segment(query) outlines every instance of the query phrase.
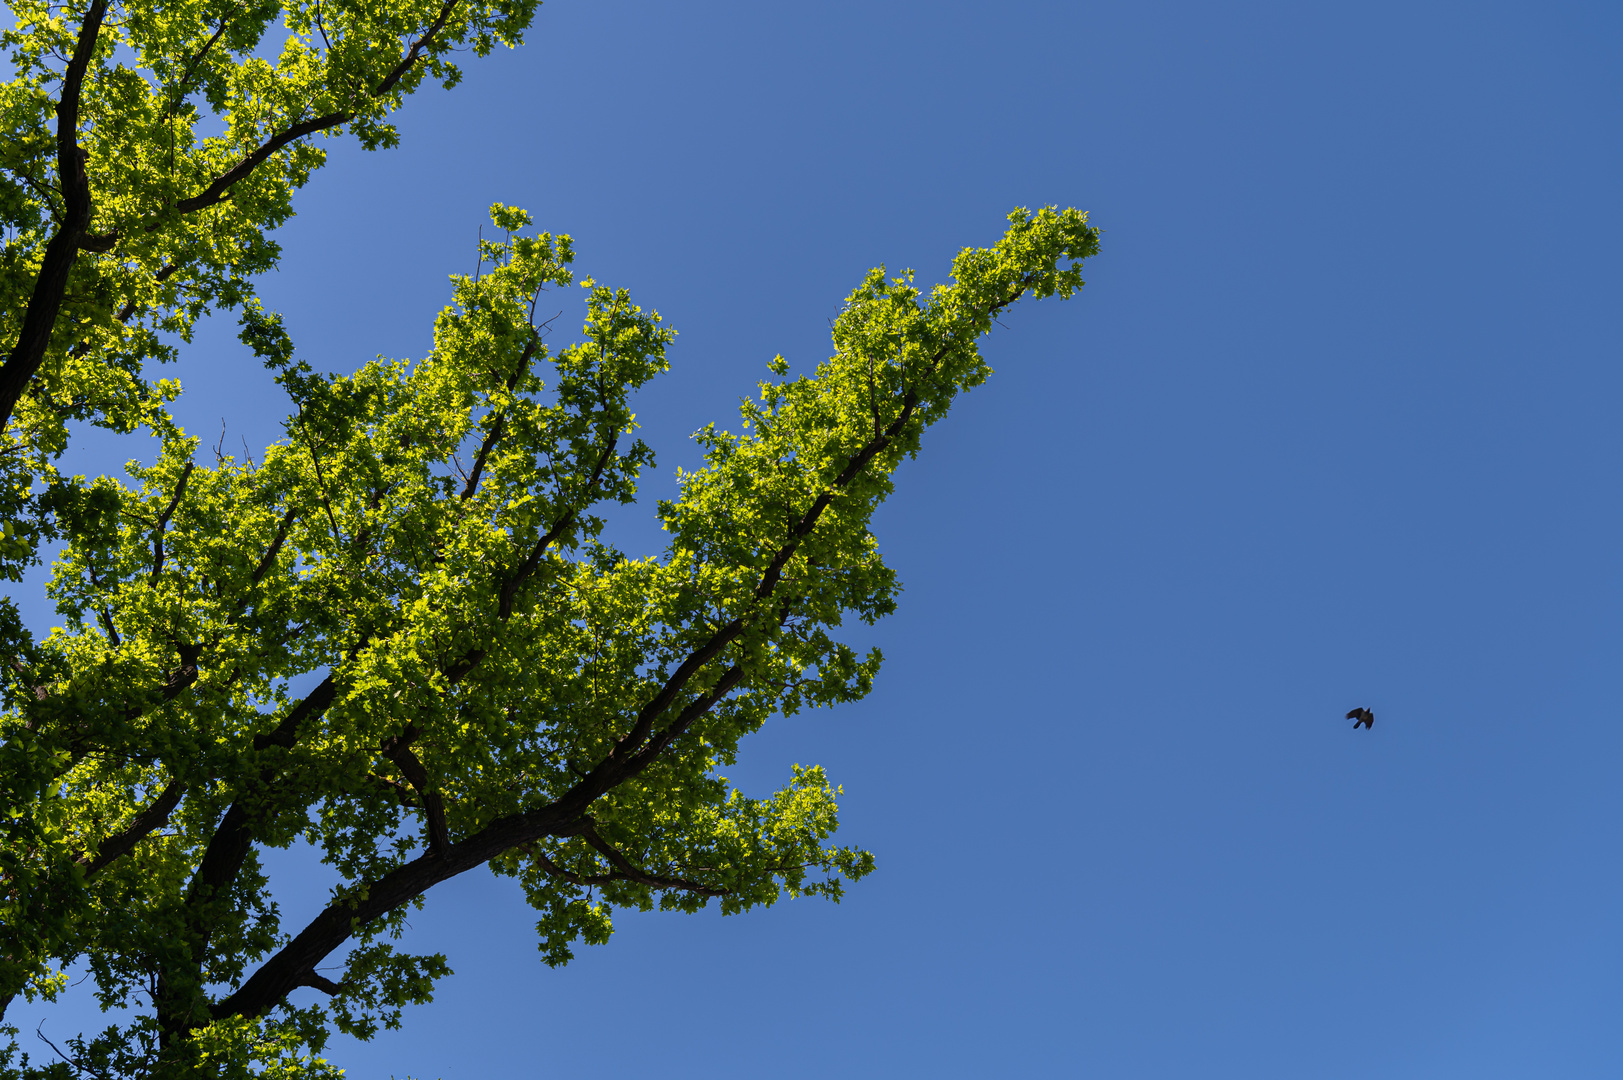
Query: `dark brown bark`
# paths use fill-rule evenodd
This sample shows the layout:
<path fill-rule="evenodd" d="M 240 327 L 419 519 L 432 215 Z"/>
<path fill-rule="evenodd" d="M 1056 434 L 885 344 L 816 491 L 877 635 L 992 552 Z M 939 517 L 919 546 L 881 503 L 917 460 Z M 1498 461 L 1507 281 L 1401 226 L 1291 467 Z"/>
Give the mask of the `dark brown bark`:
<path fill-rule="evenodd" d="M 240 870 L 252 842 L 253 819 L 240 801 L 233 804 L 217 827 L 188 893 L 187 906 L 194 906 L 229 884 Z M 430 851 L 424 858 L 442 865 L 451 865 L 453 852 L 466 846 L 450 844 L 444 820 L 443 799 L 428 785 L 426 772 L 406 745 L 385 747 L 385 755 L 407 774 L 421 801 L 430 831 Z M 331 673 L 296 705 L 275 729 L 254 739 L 256 750 L 276 746 L 290 748 L 295 744 L 301 725 L 325 712 L 336 697 L 337 683 Z M 526 561 L 504 582 L 502 619 L 510 618 L 512 597 L 537 566 L 547 547 L 568 529 L 578 513 L 578 507 L 565 513 L 537 542 Z M 581 500 L 590 501 L 618 441 L 613 435 L 598 458 Z M 486 653 L 476 648 L 448 667 L 445 673 L 453 685 L 475 668 Z M 303 979 L 314 963 L 289 976 L 285 970 L 270 985 L 282 986 L 281 976 Z M 328 951 L 348 938 L 348 920 L 344 920 L 345 934 Z M 494 856 L 488 855 L 460 868 L 467 869 Z M 207 930 L 198 926 L 199 937 L 206 943 Z M 281 988 L 281 996 L 295 984 Z M 297 939 L 282 952 L 299 944 Z M 193 957 L 202 957 L 199 947 Z M 266 775 L 267 784 L 275 779 Z"/>
<path fill-rule="evenodd" d="M 196 1011 L 200 1004 L 196 993 L 202 985 L 202 968 L 214 922 L 207 918 L 203 909 L 231 886 L 253 846 L 248 813 L 240 801 L 228 807 L 209 844 L 184 898 L 185 916 L 182 933 L 186 940 L 188 960 L 181 964 L 162 967 L 155 982 L 154 1004 L 160 1031 L 160 1045 L 167 1047 L 184 1032 L 202 1021 Z"/>
<path fill-rule="evenodd" d="M 253 845 L 255 817 L 240 796 L 226 811 L 209 842 L 184 898 L 190 959 L 184 970 L 166 970 L 160 973 L 157 998 L 159 1019 L 165 1042 L 198 1020 L 184 1005 L 189 998 L 186 987 L 200 984 L 201 970 L 213 924 L 204 911 L 209 902 L 231 886 L 241 870 Z M 292 747 L 303 722 L 325 711 L 336 695 L 336 684 L 330 675 L 293 708 L 277 728 L 254 739 L 255 750 L 263 750 L 273 746 Z M 269 786 L 277 779 L 270 769 L 261 772 L 261 782 Z"/>
<path fill-rule="evenodd" d="M 335 995 L 341 992 L 343 988 L 340 984 L 316 973 L 312 972 L 306 975 L 300 985 L 312 987 L 330 995 Z"/>
<path fill-rule="evenodd" d="M 336 112 L 297 123 L 267 140 L 231 168 L 214 179 L 202 192 L 177 202 L 174 208 L 184 215 L 211 206 L 227 198 L 230 187 L 244 178 L 274 153 L 300 138 L 341 125 L 354 117 L 350 112 Z"/>
<path fill-rule="evenodd" d="M 262 1015 L 298 986 L 328 955 L 351 937 L 354 929 L 384 915 L 442 881 L 483 864 L 506 850 L 547 835 L 568 835 L 571 826 L 550 807 L 497 820 L 473 836 L 449 846 L 443 858 L 426 855 L 400 867 L 368 886 L 364 897 L 334 903 L 314 919 L 290 943 L 264 963 L 237 991 L 212 1008 L 215 1018 Z"/>
<path fill-rule="evenodd" d="M 279 523 L 277 531 L 261 560 L 251 574 L 250 585 L 257 585 L 274 563 L 286 540 L 288 532 L 296 516 L 296 507 L 290 506 Z"/>
<path fill-rule="evenodd" d="M 84 152 L 77 146 L 80 97 L 84 80 L 107 9 L 107 0 L 93 0 L 82 24 L 73 53 L 64 72 L 61 99 L 57 107 L 57 135 L 58 180 L 64 204 L 63 218 L 48 243 L 17 341 L 0 370 L 0 428 L 4 428 L 28 384 L 44 360 L 70 274 L 94 212 L 85 165 Z"/>
<path fill-rule="evenodd" d="M 129 852 L 144 838 L 165 825 L 186 791 L 186 785 L 177 780 L 171 782 L 152 803 L 136 815 L 125 829 L 103 841 L 93 857 L 86 856 L 82 861 L 85 877 L 90 878 L 115 860 Z"/>
<path fill-rule="evenodd" d="M 255 750 L 262 750 L 272 746 L 290 748 L 295 744 L 300 726 L 305 722 L 324 713 L 336 696 L 337 684 L 330 673 L 294 707 L 277 727 L 270 732 L 254 737 Z"/>
<path fill-rule="evenodd" d="M 405 904 L 440 882 L 485 863 L 505 852 L 548 836 L 584 835 L 591 825 L 584 812 L 602 793 L 640 773 L 661 751 L 742 681 L 743 669 L 734 664 L 709 693 L 687 706 L 674 723 L 652 740 L 653 753 L 628 755 L 616 768 L 606 761 L 559 799 L 543 807 L 498 819 L 468 838 L 447 847 L 443 856 L 428 853 L 356 891 L 357 900 L 336 902 L 315 918 L 298 936 L 257 970 L 237 991 L 212 1007 L 214 1018 L 262 1015 L 305 980 L 318 964 L 353 935 L 355 930 Z M 655 887 L 708 887 L 674 879 Z M 643 875 L 647 884 L 665 880 Z M 627 860 L 621 871 L 635 870 Z"/>
<path fill-rule="evenodd" d="M 404 734 L 391 738 L 381 749 L 382 756 L 394 764 L 412 787 L 424 812 L 428 836 L 428 850 L 431 855 L 443 857 L 449 845 L 443 798 L 438 790 L 430 782 L 426 770 L 410 747 L 417 734 L 416 728 L 408 728 Z"/>
<path fill-rule="evenodd" d="M 338 111 L 297 123 L 262 144 L 231 169 L 219 176 L 203 191 L 176 204 L 176 209 L 183 213 L 190 213 L 214 204 L 225 198 L 230 187 L 253 171 L 258 165 L 284 146 L 300 138 L 346 123 L 355 116 L 352 112 Z M 390 92 L 399 81 L 417 62 L 443 28 L 460 0 L 447 0 L 433 23 L 410 47 L 401 60 L 369 94 L 374 98 L 381 97 Z"/>

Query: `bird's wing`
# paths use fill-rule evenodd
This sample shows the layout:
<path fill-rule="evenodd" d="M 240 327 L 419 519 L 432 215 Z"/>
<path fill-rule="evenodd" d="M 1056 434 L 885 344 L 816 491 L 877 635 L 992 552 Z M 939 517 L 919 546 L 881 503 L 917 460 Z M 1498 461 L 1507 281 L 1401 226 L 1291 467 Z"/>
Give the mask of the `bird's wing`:
<path fill-rule="evenodd" d="M 1346 714 L 1346 719 L 1361 719 L 1361 714 L 1365 711 L 1361 708 L 1355 708 Z"/>

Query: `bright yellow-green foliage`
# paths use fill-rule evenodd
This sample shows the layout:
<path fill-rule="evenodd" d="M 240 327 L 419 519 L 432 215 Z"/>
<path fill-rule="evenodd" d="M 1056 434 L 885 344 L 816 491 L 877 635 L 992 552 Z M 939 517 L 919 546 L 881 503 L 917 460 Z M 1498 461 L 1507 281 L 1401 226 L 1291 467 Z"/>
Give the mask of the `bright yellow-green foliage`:
<path fill-rule="evenodd" d="M 0 87 L 0 336 L 0 384 L 19 377 L 29 384 L 13 410 L 0 386 L 0 421 L 13 416 L 0 445 L 0 515 L 14 521 L 14 534 L 0 545 L 0 574 L 12 578 L 38 538 L 27 497 L 65 445 L 68 421 L 82 419 L 123 431 L 165 424 L 162 405 L 179 387 L 143 374 L 150 362 L 171 359 L 173 337 L 188 339 L 196 319 L 209 310 L 237 308 L 252 296 L 251 277 L 274 267 L 280 250 L 265 234 L 292 214 L 290 197 L 326 159 L 312 135 L 350 131 L 369 149 L 397 142 L 387 117 L 427 77 L 452 86 L 461 75 L 445 58 L 455 48 L 480 54 L 519 42 L 539 0 L 121 0 L 96 0 L 79 7 L 43 0 L 9 0 L 16 28 L 0 36 L 15 75 Z M 14 353 L 51 239 L 71 216 L 72 184 L 63 180 L 61 150 L 76 145 L 81 152 L 90 208 L 44 353 L 27 365 Z M 69 80 L 78 88 L 76 130 L 61 132 L 60 106 Z M 86 48 L 82 81 L 71 79 L 69 59 L 81 42 Z"/>
<path fill-rule="evenodd" d="M 616 908 L 742 911 L 790 895 L 838 896 L 873 866 L 868 853 L 834 844 L 837 789 L 818 768 L 794 767 L 786 788 L 767 799 L 746 798 L 724 776 L 742 738 L 773 716 L 861 698 L 880 664 L 837 640 L 846 618 L 871 622 L 893 609 L 897 586 L 868 527 L 898 465 L 958 395 L 989 376 L 975 343 L 1017 299 L 1072 295 L 1098 236 L 1076 210 L 1016 211 L 996 247 L 959 253 L 951 282 L 927 293 L 875 269 L 848 298 L 834 325 L 832 357 L 793 380 L 780 357 L 732 430 L 701 430 L 705 461 L 657 511 L 669 538 L 662 552 L 630 556 L 605 543 L 596 506 L 632 502 L 652 455 L 638 439 L 628 396 L 664 370 L 671 331 L 625 293 L 575 278 L 570 238 L 535 233 L 524 211 L 497 205 L 476 275 L 456 278 L 425 358 L 374 362 L 345 378 L 314 373 L 245 282 L 275 257 L 265 235 L 319 154 L 291 142 L 209 208 L 216 225 L 177 210 L 177 200 L 301 117 L 342 113 L 364 141 L 389 142 L 384 113 L 437 60 L 414 65 L 385 93 L 374 92 L 430 21 L 479 48 L 516 38 L 530 10 L 446 6 L 287 9 L 278 67 L 253 57 L 278 9 L 122 9 L 87 101 L 96 228 L 120 239 L 76 262 L 50 348 L 7 428 L 13 484 L 6 541 L 16 567 L 48 536 L 64 541 L 50 588 L 64 625 L 34 642 L 10 619 L 0 693 L 0 998 L 58 994 L 67 964 L 87 964 L 102 1002 L 137 1010 L 135 1021 L 64 1046 L 76 1065 L 105 1076 L 333 1076 L 319 1055 L 330 1028 L 368 1036 L 429 996 L 447 961 L 398 949 L 407 914 L 437 882 L 484 865 L 516 878 L 537 911 L 542 959 L 562 965 L 576 942 L 605 942 Z M 282 439 L 253 462 L 206 454 L 167 417 L 139 367 L 161 353 L 152 332 L 224 303 L 242 307 L 243 335 L 295 402 Z M 76 47 L 73 19 L 21 6 L 19 79 L 6 90 L 19 159 L 46 161 L 50 58 Z M 9 162 L 8 212 L 34 216 L 7 252 L 5 333 L 16 338 L 47 259 L 35 251 L 53 228 L 50 169 Z M 162 439 L 160 459 L 123 477 L 63 478 L 49 466 L 74 415 L 121 428 L 147 423 Z M 305 840 L 342 878 L 321 914 L 305 926 L 283 926 L 258 854 Z M 587 315 L 579 343 L 553 350 L 534 319 L 543 292 L 585 287 Z M 199 116 L 175 87 L 190 86 L 230 119 L 221 140 L 193 140 Z M 0 1050 L 0 1077 L 71 1075 L 66 1064 L 33 1065 Z M 118 75 L 127 52 L 154 78 Z M 178 130 L 174 167 L 157 134 Z"/>

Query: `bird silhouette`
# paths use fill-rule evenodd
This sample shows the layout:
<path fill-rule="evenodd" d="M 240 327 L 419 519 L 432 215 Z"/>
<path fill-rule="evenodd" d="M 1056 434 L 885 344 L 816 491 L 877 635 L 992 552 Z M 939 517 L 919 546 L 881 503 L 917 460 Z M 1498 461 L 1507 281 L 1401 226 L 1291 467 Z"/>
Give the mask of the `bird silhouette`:
<path fill-rule="evenodd" d="M 1373 726 L 1373 714 L 1368 708 L 1358 707 L 1346 714 L 1346 718 L 1355 720 L 1354 730 L 1361 726 L 1371 730 Z"/>

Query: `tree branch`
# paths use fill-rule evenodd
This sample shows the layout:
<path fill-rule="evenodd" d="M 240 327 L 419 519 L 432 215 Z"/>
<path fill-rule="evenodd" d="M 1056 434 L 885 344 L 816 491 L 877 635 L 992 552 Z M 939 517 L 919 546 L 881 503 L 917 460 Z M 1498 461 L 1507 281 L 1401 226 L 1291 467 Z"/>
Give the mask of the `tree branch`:
<path fill-rule="evenodd" d="M 605 761 L 561 797 L 544 806 L 498 819 L 460 842 L 448 845 L 442 857 L 428 853 L 351 892 L 353 899 L 337 901 L 314 919 L 291 942 L 269 959 L 235 992 L 213 1006 L 212 1015 L 217 1019 L 238 1015 L 258 1016 L 276 1005 L 309 972 L 362 926 L 412 900 L 440 882 L 485 863 L 507 851 L 547 836 L 585 835 L 584 809 L 608 788 L 603 788 Z M 689 705 L 655 740 L 659 749 L 629 757 L 611 780 L 611 787 L 634 777 L 662 750 L 742 681 L 743 669 L 734 664 L 708 694 Z M 659 887 L 686 887 L 679 879 L 659 879 L 673 883 Z"/>
<path fill-rule="evenodd" d="M 63 94 L 57 108 L 58 173 L 65 205 L 63 221 L 47 244 L 17 342 L 0 369 L 0 430 L 6 424 L 44 358 L 66 288 L 68 276 L 80 250 L 107 252 L 123 237 L 120 231 L 92 236 L 87 233 L 94 210 L 82 152 L 77 145 L 79 105 L 83 82 L 108 6 L 108 0 L 92 0 L 63 77 Z M 303 120 L 270 137 L 198 193 L 175 203 L 173 209 L 184 215 L 212 206 L 228 197 L 232 186 L 285 146 L 304 137 L 339 126 L 355 118 L 352 111 L 342 110 Z M 369 95 L 375 99 L 389 94 L 424 55 L 447 24 L 460 0 L 446 0 L 434 20 Z M 188 67 L 184 82 L 228 24 L 223 20 L 220 28 Z M 135 313 L 128 303 L 118 319 L 123 322 Z"/>
<path fill-rule="evenodd" d="M 641 711 L 631 731 L 615 744 L 608 757 L 593 770 L 615 770 L 619 761 L 652 760 L 640 752 L 658 717 L 668 709 L 692 677 L 744 631 L 745 623 L 737 617 L 719 629 L 686 659 Z M 758 599 L 769 597 L 781 580 L 783 568 L 805 537 L 809 535 L 836 493 L 848 485 L 907 424 L 918 401 L 917 391 L 909 391 L 901 414 L 879 435 L 865 444 L 831 485 L 800 518 L 787 541 L 775 555 L 754 591 Z M 726 683 L 726 689 L 690 704 L 689 710 L 708 701 L 689 718 L 687 709 L 656 743 L 659 752 L 742 679 L 742 669 L 735 666 L 725 674 L 717 689 Z M 943 347 L 937 358 L 944 354 L 947 346 Z M 780 615 L 780 624 L 789 612 Z"/>
<path fill-rule="evenodd" d="M 288 144 L 306 136 L 341 125 L 352 119 L 354 114 L 346 111 L 331 113 L 294 124 L 262 143 L 234 166 L 214 179 L 202 192 L 175 203 L 175 209 L 182 214 L 188 214 L 213 205 L 227 198 L 230 187 L 247 176 L 260 164 Z"/>
<path fill-rule="evenodd" d="M 259 751 L 274 746 L 290 749 L 296 742 L 300 726 L 306 721 L 324 713 L 336 697 L 337 684 L 331 672 L 298 703 L 274 730 L 254 737 L 254 748 Z"/>
<path fill-rule="evenodd" d="M 417 896 L 438 883 L 483 864 L 517 845 L 548 835 L 572 835 L 577 829 L 550 806 L 498 819 L 475 834 L 448 847 L 443 858 L 424 854 L 334 903 L 314 918 L 298 935 L 250 976 L 236 992 L 212 1006 L 213 1017 L 259 1016 L 282 1000 L 318 964 L 363 926 Z"/>
<path fill-rule="evenodd" d="M 775 556 L 757 586 L 756 597 L 762 600 L 775 589 L 784 568 L 801 541 L 811 532 L 819 518 L 837 492 L 846 486 L 906 427 L 920 399 L 918 387 L 919 379 L 904 394 L 902 412 L 880 433 L 877 429 L 877 406 L 875 410 L 876 434 L 848 463 L 829 488 L 824 491 L 790 531 L 790 539 Z M 926 365 L 924 377 L 928 377 L 957 342 L 949 341 L 940 346 Z M 1018 300 L 1025 290 L 1024 285 L 1004 299 L 988 307 L 988 318 Z"/>
<path fill-rule="evenodd" d="M 295 938 L 264 963 L 238 990 L 211 1007 L 214 1018 L 261 1015 L 277 1004 L 320 962 L 363 926 L 419 896 L 438 883 L 487 862 L 505 852 L 548 836 L 584 835 L 584 808 L 601 793 L 599 766 L 557 800 L 538 808 L 500 818 L 463 840 L 448 846 L 443 857 L 426 854 L 357 889 L 316 916 Z M 690 705 L 660 737 L 661 750 L 741 681 L 743 670 L 735 664 L 709 694 Z M 653 760 L 653 755 L 641 755 L 625 763 L 615 785 L 633 777 Z M 684 887 L 689 884 L 673 878 L 660 887 Z"/>
<path fill-rule="evenodd" d="M 745 630 L 743 620 L 736 618 L 718 630 L 671 675 L 656 696 L 641 711 L 632 728 L 573 791 L 558 801 L 562 804 L 578 794 L 590 794 L 585 805 L 614 786 L 641 771 L 671 743 L 743 680 L 743 669 L 733 664 L 708 694 L 689 704 L 674 722 L 649 741 L 657 718 L 667 710 L 691 678 Z M 920 400 L 917 381 L 903 397 L 903 408 L 893 421 L 856 453 L 826 491 L 820 494 L 790 531 L 789 539 L 774 556 L 755 589 L 757 599 L 767 599 L 780 583 L 785 566 L 839 491 L 845 488 L 906 428 Z M 926 365 L 925 377 L 932 373 L 956 342 L 943 343 Z M 988 309 L 991 314 L 1015 302 L 1024 291 L 1023 287 Z M 791 614 L 786 606 L 779 616 L 779 625 Z"/>
<path fill-rule="evenodd" d="M 706 885 L 681 879 L 648 874 L 635 866 L 619 851 L 607 843 L 598 832 L 594 821 L 588 817 L 582 817 L 581 837 L 618 870 L 618 878 L 660 889 L 679 889 L 707 896 L 726 896 L 731 890 Z"/>
<path fill-rule="evenodd" d="M 186 791 L 186 784 L 174 779 L 155 800 L 133 818 L 129 825 L 118 833 L 105 839 L 98 848 L 94 856 L 84 855 L 78 860 L 87 879 L 130 851 L 144 838 L 165 825 Z"/>
<path fill-rule="evenodd" d="M 544 535 L 540 537 L 525 560 L 509 579 L 503 582 L 499 595 L 498 616 L 503 622 L 510 618 L 517 593 L 522 584 L 534 571 L 548 547 L 573 525 L 580 510 L 579 505 L 561 516 Z M 617 433 L 609 439 L 593 469 L 581 497 L 583 503 L 587 502 L 599 483 L 606 465 L 613 457 L 618 439 Z"/>
<path fill-rule="evenodd" d="M 194 684 L 200 675 L 197 663 L 201 651 L 190 645 L 181 648 L 181 665 L 167 673 L 163 682 L 159 688 L 158 695 L 160 704 L 174 700 L 180 693 Z M 146 713 L 147 704 L 129 706 L 125 711 L 125 720 L 132 723 Z"/>
<path fill-rule="evenodd" d="M 460 498 L 464 503 L 476 493 L 489 454 L 504 432 L 506 419 L 504 413 L 496 416 L 488 433 L 480 447 Z M 540 342 L 540 335 L 532 330 L 532 338 L 523 351 L 513 374 L 507 381 L 506 389 L 510 395 L 528 368 Z"/>
<path fill-rule="evenodd" d="M 341 984 L 333 981 L 312 971 L 307 973 L 303 976 L 299 985 L 315 988 L 329 995 L 336 995 L 342 992 L 343 988 Z"/>
<path fill-rule="evenodd" d="M 296 516 L 296 507 L 290 505 L 280 522 L 271 544 L 250 577 L 250 584 L 257 586 L 274 563 L 287 537 L 288 532 Z"/>
<path fill-rule="evenodd" d="M 174 88 L 174 97 L 166 116 L 172 119 L 178 112 L 180 104 L 189 93 L 189 86 L 196 69 L 226 30 L 230 24 L 230 18 L 222 17 L 219 27 L 203 46 L 188 62 L 179 81 Z"/>
<path fill-rule="evenodd" d="M 171 500 L 158 519 L 153 540 L 153 567 L 149 577 L 149 586 L 156 587 L 161 573 L 164 560 L 163 536 L 170 519 L 181 500 L 188 480 L 194 469 L 194 462 L 188 461 L 181 474 Z"/>
<path fill-rule="evenodd" d="M 391 91 L 401 78 L 405 76 L 416 63 L 424 50 L 431 44 L 434 37 L 443 29 L 459 0 L 446 0 L 437 17 L 429 27 L 408 49 L 407 53 L 376 88 L 371 92 L 373 97 L 380 97 Z"/>
<path fill-rule="evenodd" d="M 397 799 L 401 806 L 408 809 L 416 809 L 421 808 L 421 803 L 415 796 L 413 789 L 408 785 L 395 780 L 372 773 L 368 773 L 366 779 L 371 782 L 380 790 Z"/>
<path fill-rule="evenodd" d="M 742 682 L 744 674 L 742 666 L 735 664 L 725 672 L 710 692 L 692 702 L 679 713 L 676 720 L 649 739 L 647 743 L 628 754 L 621 769 L 623 775 L 615 780 L 615 785 L 638 774 L 673 742 Z"/>
<path fill-rule="evenodd" d="M 108 6 L 108 0 L 92 0 L 63 76 L 61 99 L 57 106 L 57 135 L 58 178 L 64 200 L 64 217 L 46 246 L 17 342 L 0 369 L 0 430 L 7 424 L 22 394 L 44 360 L 69 277 L 94 209 L 85 168 L 85 154 L 77 145 L 80 98 L 85 77 Z"/>
<path fill-rule="evenodd" d="M 607 874 L 591 875 L 576 874 L 558 865 L 529 843 L 516 846 L 551 875 L 580 886 L 599 886 L 621 881 L 630 881 L 661 889 L 673 889 L 697 893 L 707 896 L 727 896 L 732 890 L 702 884 L 684 879 L 649 874 L 637 868 L 619 852 L 602 841 L 600 837 L 593 839 L 587 841 L 616 867 L 615 871 Z"/>
<path fill-rule="evenodd" d="M 303 121 L 268 139 L 232 168 L 215 179 L 201 193 L 175 203 L 175 209 L 184 214 L 213 205 L 226 197 L 230 187 L 251 173 L 258 165 L 286 145 L 300 138 L 341 125 L 354 118 L 354 112 L 340 111 Z M 402 59 L 368 95 L 374 98 L 385 96 L 408 73 L 449 19 L 459 0 L 446 0 L 433 23 L 410 47 Z"/>
<path fill-rule="evenodd" d="M 436 856 L 431 852 L 351 891 L 351 898 L 331 905 L 230 995 L 212 1007 L 213 1017 L 258 1016 L 276 1005 L 322 960 L 364 926 L 451 877 L 543 837 L 581 835 L 612 863 L 624 880 L 667 881 L 671 888 L 697 884 L 645 875 L 599 837 L 585 811 L 596 798 L 646 769 L 662 752 L 743 681 L 743 665 L 732 664 L 706 694 L 690 702 L 671 723 L 654 734 L 653 726 L 697 673 L 743 633 L 745 623 L 738 617 L 721 627 L 691 653 L 640 712 L 632 728 L 599 763 L 559 798 L 541 807 L 500 818 Z M 768 598 L 781 580 L 783 568 L 839 490 L 846 486 L 903 431 L 919 404 L 917 385 L 904 396 L 902 412 L 879 434 L 864 445 L 791 530 L 791 537 L 773 558 L 756 589 L 757 598 Z M 573 519 L 573 511 L 551 529 L 524 564 L 532 570 L 545 546 Z M 932 370 L 955 344 L 949 341 L 938 350 L 928 365 Z M 614 446 L 611 442 L 593 475 L 594 484 Z M 990 308 L 993 313 L 1017 299 L 1021 290 Z M 562 877 L 570 874 L 541 858 L 542 866 Z M 787 605 L 778 618 L 780 625 L 791 614 Z M 503 602 L 502 617 L 510 613 L 511 604 Z M 591 877 L 571 876 L 589 884 Z"/>
<path fill-rule="evenodd" d="M 137 308 L 135 300 L 127 300 L 115 317 L 117 322 L 126 323 L 135 315 Z M 155 283 L 162 283 L 178 269 L 178 263 L 168 263 L 155 272 L 153 279 Z"/>
<path fill-rule="evenodd" d="M 438 790 L 431 785 L 426 771 L 410 746 L 419 733 L 415 727 L 408 727 L 402 735 L 392 737 L 381 748 L 382 755 L 396 766 L 415 790 L 426 820 L 429 852 L 432 856 L 443 858 L 449 845 L 443 798 Z"/>

